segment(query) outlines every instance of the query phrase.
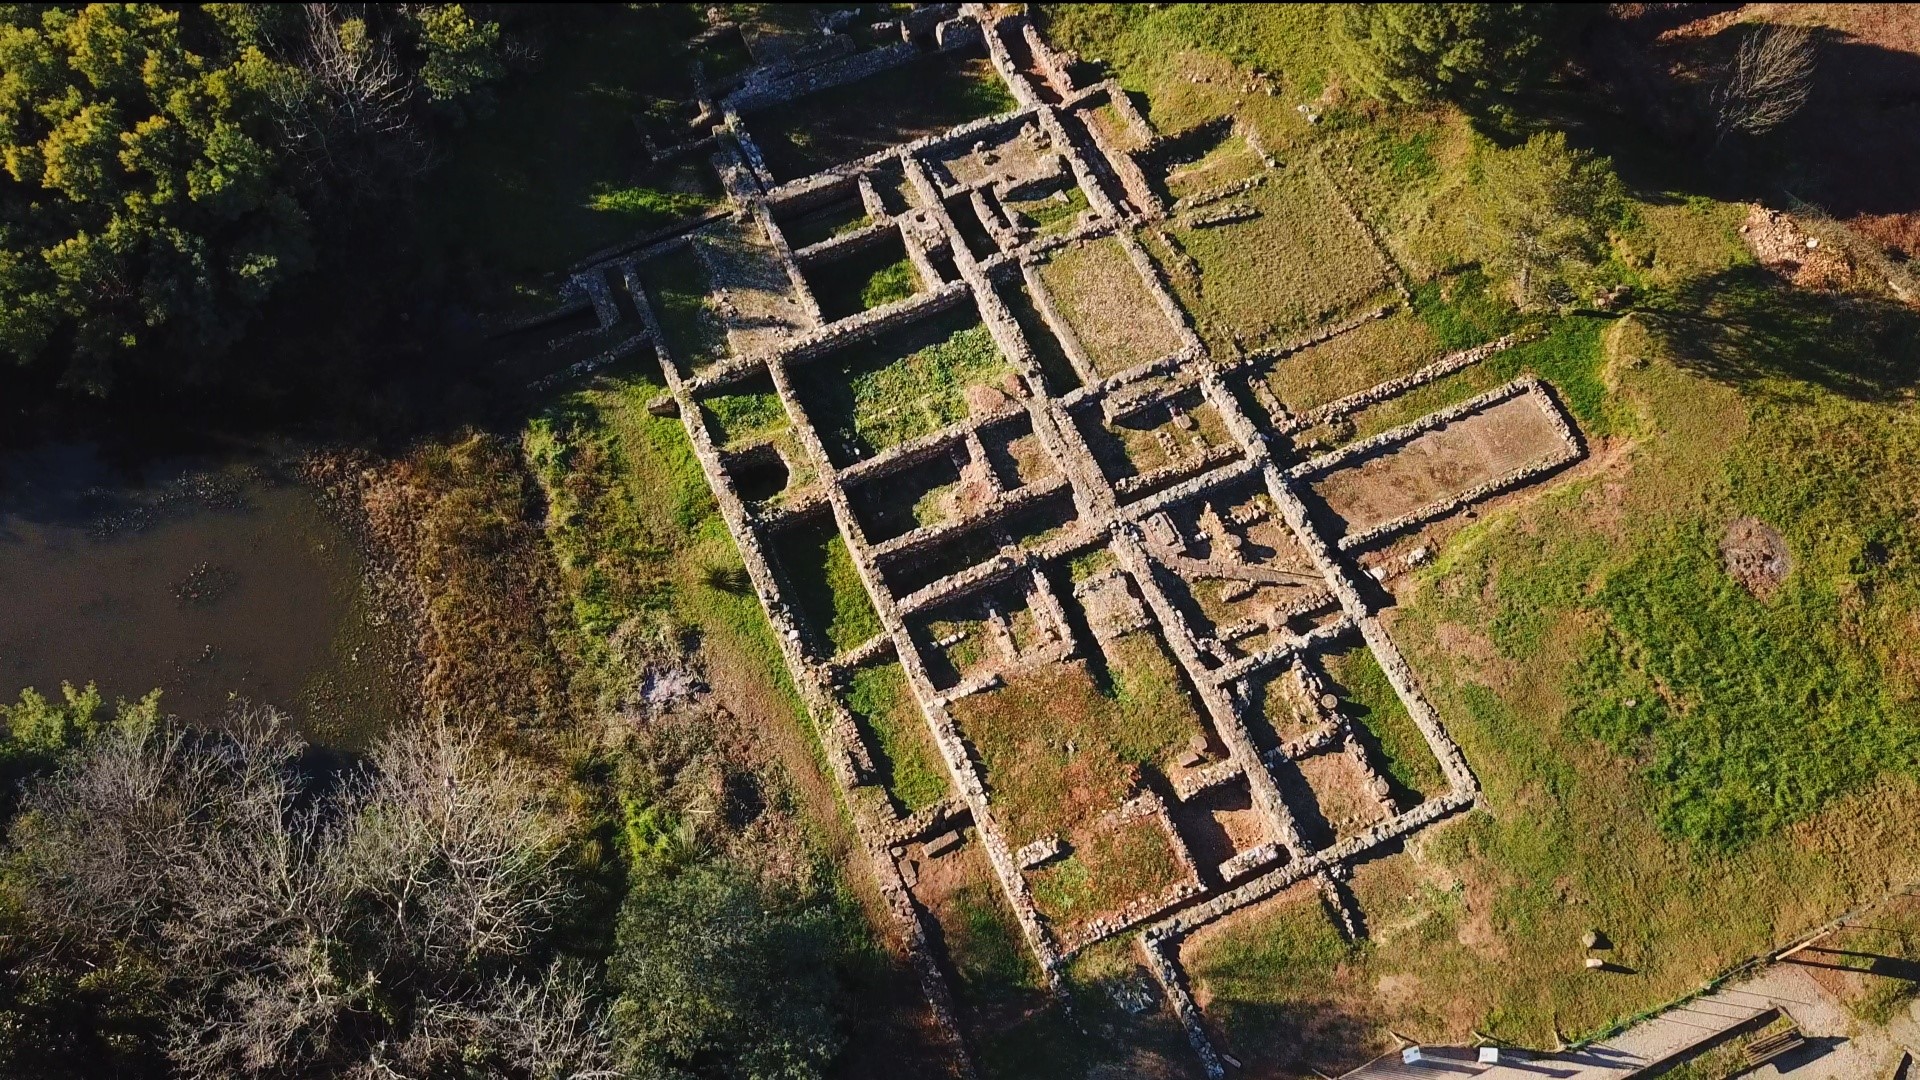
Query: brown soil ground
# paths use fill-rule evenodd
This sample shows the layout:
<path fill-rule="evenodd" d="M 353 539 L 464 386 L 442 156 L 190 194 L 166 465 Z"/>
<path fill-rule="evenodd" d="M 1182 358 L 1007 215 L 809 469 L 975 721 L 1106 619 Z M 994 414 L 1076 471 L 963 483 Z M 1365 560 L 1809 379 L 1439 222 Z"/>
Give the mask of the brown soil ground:
<path fill-rule="evenodd" d="M 1558 452 L 1564 445 L 1537 394 L 1521 394 L 1420 435 L 1381 454 L 1338 469 L 1313 483 L 1313 488 L 1349 532 L 1358 532 L 1445 500 L 1471 488 Z"/>
<path fill-rule="evenodd" d="M 1368 791 L 1366 772 L 1345 752 L 1330 751 L 1302 759 L 1297 765 L 1312 791 L 1320 813 L 1333 828 L 1336 837 L 1343 840 L 1360 832 L 1383 818 L 1385 813 L 1380 804 Z"/>
<path fill-rule="evenodd" d="M 1792 570 L 1792 557 L 1784 537 L 1772 527 L 1752 517 L 1742 517 L 1731 521 L 1719 545 L 1728 573 L 1752 594 L 1763 600 L 1771 596 Z"/>
<path fill-rule="evenodd" d="M 1788 278 L 1801 287 L 1842 291 L 1854 283 L 1855 269 L 1844 254 L 1829 246 L 1821 247 L 1818 238 L 1807 236 L 1789 215 L 1754 205 L 1741 227 L 1742 238 L 1762 265 Z"/>
<path fill-rule="evenodd" d="M 1202 875 L 1210 875 L 1219 864 L 1270 839 L 1259 811 L 1254 808 L 1247 784 L 1242 780 L 1207 791 L 1184 803 L 1174 802 L 1169 811 Z"/>

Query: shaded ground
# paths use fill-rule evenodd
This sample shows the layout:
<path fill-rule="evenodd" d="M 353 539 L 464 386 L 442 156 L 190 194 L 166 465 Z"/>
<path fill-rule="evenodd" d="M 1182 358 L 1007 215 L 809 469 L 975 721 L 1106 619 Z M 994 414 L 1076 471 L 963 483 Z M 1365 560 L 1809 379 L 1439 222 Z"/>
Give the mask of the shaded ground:
<path fill-rule="evenodd" d="M 982 117 L 1012 109 L 1015 103 L 985 57 L 960 53 L 927 59 L 747 115 L 747 125 L 777 180 L 790 180 Z"/>

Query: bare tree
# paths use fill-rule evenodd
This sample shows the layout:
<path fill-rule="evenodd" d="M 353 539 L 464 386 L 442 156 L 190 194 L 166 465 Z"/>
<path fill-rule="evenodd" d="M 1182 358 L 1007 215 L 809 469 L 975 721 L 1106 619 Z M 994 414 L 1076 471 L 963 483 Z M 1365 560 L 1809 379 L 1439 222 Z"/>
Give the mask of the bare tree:
<path fill-rule="evenodd" d="M 375 1048 L 364 1063 L 350 1073 L 351 1080 L 394 1080 L 448 1075 L 450 1065 L 484 1059 L 493 1071 L 538 1080 L 611 1080 L 624 1074 L 614 1067 L 609 1016 L 588 991 L 585 979 L 555 963 L 538 982 L 508 978 L 488 988 L 477 1000 L 438 1002 L 421 1013 L 404 1041 Z"/>
<path fill-rule="evenodd" d="M 1720 141 L 1733 134 L 1759 135 L 1775 129 L 1798 113 L 1812 95 L 1817 57 L 1811 32 L 1801 27 L 1767 25 L 1742 39 L 1727 81 L 1715 90 L 1712 97 Z"/>
<path fill-rule="evenodd" d="M 373 768 L 317 799 L 296 764 L 303 746 L 271 711 L 238 712 L 221 735 L 187 733 L 152 722 L 117 726 L 84 750 L 74 765 L 30 790 L 9 839 L 22 910 L 44 933 L 76 950 L 131 950 L 163 975 L 170 1062 L 182 1077 L 280 1076 L 364 1064 L 377 1077 L 386 1038 L 406 1051 L 391 1060 L 454 1062 L 477 1048 L 521 1076 L 590 1077 L 605 1059 L 604 1019 L 579 985 L 553 975 L 531 984 L 513 974 L 513 964 L 535 941 L 566 894 L 558 857 L 569 831 L 542 778 L 441 722 L 411 725 L 391 735 L 373 754 Z M 447 1075 L 430 1064 L 393 1075 Z M 369 1038 L 368 1015 L 385 1014 Z M 575 1062 L 556 1072 L 540 1062 Z"/>
<path fill-rule="evenodd" d="M 410 952 L 428 965 L 457 967 L 479 957 L 519 955 L 566 894 L 558 869 L 558 853 L 566 835 L 565 820 L 546 802 L 543 783 L 518 762 L 481 748 L 476 731 L 456 732 L 447 722 L 424 723 L 381 744 L 374 754 L 373 777 L 361 794 L 354 827 L 338 856 L 338 870 L 360 896 L 377 907 Z"/>
<path fill-rule="evenodd" d="M 364 6 L 311 2 L 300 7 L 300 30 L 282 45 L 297 62 L 304 79 L 282 79 L 272 88 L 280 107 L 280 125 L 285 144 L 300 155 L 310 169 L 336 179 L 349 191 L 362 194 L 378 190 L 386 178 L 422 174 L 432 165 L 432 150 L 421 126 L 419 80 L 402 65 L 390 33 L 371 24 Z"/>

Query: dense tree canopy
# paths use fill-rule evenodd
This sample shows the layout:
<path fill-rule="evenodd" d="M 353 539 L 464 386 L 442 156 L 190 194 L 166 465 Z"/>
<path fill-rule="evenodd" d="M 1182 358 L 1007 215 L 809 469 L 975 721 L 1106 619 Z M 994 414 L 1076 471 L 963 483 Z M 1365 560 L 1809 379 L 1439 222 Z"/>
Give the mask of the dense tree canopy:
<path fill-rule="evenodd" d="M 0 4 L 0 354 L 22 363 L 62 364 L 68 383 L 101 392 L 134 356 L 159 356 L 191 368 L 234 345 L 265 298 L 313 262 L 316 211 L 329 200 L 368 194 L 425 165 L 423 119 L 434 106 L 466 98 L 499 73 L 498 27 L 473 20 L 459 5 L 42 5 Z"/>
<path fill-rule="evenodd" d="M 1362 90 L 1382 100 L 1409 103 L 1441 99 L 1466 106 L 1497 106 L 1500 100 L 1540 78 L 1559 58 L 1551 46 L 1565 37 L 1581 16 L 1576 5 L 1522 4 L 1411 3 L 1341 5 L 1335 18 L 1336 37 L 1348 73 Z"/>
<path fill-rule="evenodd" d="M 1515 282 L 1516 298 L 1524 307 L 1534 305 L 1579 284 L 1587 272 L 1605 258 L 1609 224 L 1618 220 L 1624 196 L 1608 160 L 1569 145 L 1563 133 L 1537 133 L 1521 146 L 1493 153 L 1483 165 L 1478 218 L 1491 242 L 1489 261 Z"/>

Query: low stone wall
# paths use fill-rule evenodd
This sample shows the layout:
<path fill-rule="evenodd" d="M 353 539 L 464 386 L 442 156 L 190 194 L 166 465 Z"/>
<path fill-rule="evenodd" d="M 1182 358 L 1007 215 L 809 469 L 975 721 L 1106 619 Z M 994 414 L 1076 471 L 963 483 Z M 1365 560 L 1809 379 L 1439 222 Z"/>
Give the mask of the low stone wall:
<path fill-rule="evenodd" d="M 772 363 L 794 363 L 808 361 L 958 306 L 967 300 L 969 286 L 956 281 L 885 306 L 866 311 L 782 342 L 777 348 L 752 355 L 732 357 L 705 374 L 689 381 L 689 389 L 696 394 L 706 394 L 752 377 Z"/>
<path fill-rule="evenodd" d="M 803 266 L 825 263 L 863 253 L 886 242 L 889 238 L 900 236 L 898 223 L 888 220 L 874 223 L 853 231 L 839 234 L 794 252 L 794 258 Z"/>
<path fill-rule="evenodd" d="M 1463 370 L 1538 334 L 1509 334 L 1490 342 L 1457 352 L 1424 366 L 1416 371 L 1379 384 L 1294 417 L 1284 428 L 1290 431 L 1311 427 L 1399 396 L 1410 390 Z"/>
<path fill-rule="evenodd" d="M 1317 477 L 1349 463 L 1412 440 L 1422 434 L 1454 422 L 1466 416 L 1531 391 L 1537 384 L 1534 380 L 1522 377 L 1448 407 L 1437 410 L 1409 423 L 1389 429 L 1294 466 L 1288 473 L 1290 479 L 1298 480 Z"/>
<path fill-rule="evenodd" d="M 1388 316 L 1401 308 L 1402 304 L 1392 303 L 1360 314 L 1314 333 L 1305 338 L 1285 344 L 1247 352 L 1240 364 L 1231 366 L 1244 366 L 1280 360 L 1311 347 L 1331 340 L 1368 322 Z"/>
<path fill-rule="evenodd" d="M 1184 974 L 1168 954 L 1169 950 L 1177 947 L 1177 938 L 1158 927 L 1150 927 L 1141 934 L 1139 942 L 1150 970 L 1160 984 L 1170 1006 L 1179 1020 L 1209 1080 L 1223 1080 L 1226 1066 L 1212 1043 L 1199 1009 L 1190 992 Z"/>
<path fill-rule="evenodd" d="M 977 512 L 960 519 L 914 529 L 898 537 L 874 546 L 872 552 L 876 561 L 886 564 L 924 553 L 928 549 L 999 523 L 1014 515 L 1069 492 L 1071 487 L 1065 477 L 1055 476 L 998 495 Z"/>
<path fill-rule="evenodd" d="M 921 53 L 910 43 L 902 41 L 868 51 L 840 57 L 794 72 L 782 72 L 764 68 L 757 69 L 721 100 L 725 108 L 733 112 L 746 112 L 762 109 L 813 93 L 848 83 L 901 66 L 916 59 Z"/>
<path fill-rule="evenodd" d="M 993 31 L 985 34 L 985 41 L 990 61 L 1007 85 L 1018 102 L 1025 108 L 1043 107 L 1045 103 L 1044 98 L 1025 74 L 1014 63 L 995 23 Z M 981 21 L 992 22 L 984 4 L 967 4 L 966 9 Z"/>
<path fill-rule="evenodd" d="M 1077 59 L 1072 54 L 1057 52 L 1042 37 L 1029 18 L 1022 17 L 1007 20 L 1003 20 L 1001 25 L 1017 24 L 1017 28 L 1033 57 L 1035 64 L 1054 92 L 1064 98 L 1074 93 L 1074 88 L 1071 68 Z"/>

